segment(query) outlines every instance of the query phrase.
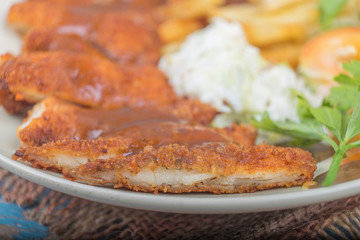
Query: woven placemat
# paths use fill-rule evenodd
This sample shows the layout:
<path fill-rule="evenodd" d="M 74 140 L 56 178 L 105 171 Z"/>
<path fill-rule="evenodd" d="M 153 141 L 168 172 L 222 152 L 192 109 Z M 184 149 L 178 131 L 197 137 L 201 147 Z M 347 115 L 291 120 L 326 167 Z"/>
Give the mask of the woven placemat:
<path fill-rule="evenodd" d="M 52 234 L 50 239 L 360 239 L 360 195 L 345 199 L 293 209 L 260 213 L 209 215 L 181 214 L 163 213 L 130 209 L 103 204 L 77 198 L 48 189 L 23 179 L 0 168 L 0 191 L 5 201 L 14 202 L 21 206 L 27 206 L 23 213 L 27 219 L 36 221 L 49 227 Z"/>

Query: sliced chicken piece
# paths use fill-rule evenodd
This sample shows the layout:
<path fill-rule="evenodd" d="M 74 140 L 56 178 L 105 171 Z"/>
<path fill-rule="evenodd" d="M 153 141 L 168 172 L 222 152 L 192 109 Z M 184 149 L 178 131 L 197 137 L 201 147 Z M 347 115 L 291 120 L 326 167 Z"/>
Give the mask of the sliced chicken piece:
<path fill-rule="evenodd" d="M 241 193 L 280 187 L 288 187 L 302 184 L 312 179 L 317 165 L 309 152 L 295 148 L 285 148 L 265 145 L 249 146 L 240 145 L 235 143 L 204 139 L 203 143 L 188 144 L 183 142 L 179 144 L 151 145 L 151 141 L 145 143 L 121 137 L 107 139 L 62 141 L 48 143 L 38 147 L 23 148 L 16 152 L 16 158 L 30 162 L 36 167 L 61 170 L 66 178 L 93 184 L 112 184 L 115 188 L 122 187 L 138 191 L 152 192 L 157 193 L 158 191 L 175 193 L 194 192 L 229 193 Z"/>
<path fill-rule="evenodd" d="M 49 98 L 35 105 L 23 123 L 18 129 L 18 136 L 22 143 L 27 146 L 32 146 L 41 145 L 48 142 L 67 139 L 90 140 L 96 139 L 100 137 L 105 138 L 111 138 L 119 136 L 145 141 L 155 141 L 159 144 L 164 144 L 184 142 L 194 143 L 199 142 L 198 137 L 221 141 L 234 141 L 246 145 L 250 145 L 254 144 L 256 137 L 256 131 L 254 127 L 246 125 L 234 125 L 228 128 L 218 129 L 216 128 L 212 129 L 199 124 L 194 115 L 189 119 L 186 112 L 179 111 L 176 107 L 165 109 L 149 107 L 130 108 L 126 107 L 112 110 L 84 108 L 56 98 Z"/>
<path fill-rule="evenodd" d="M 150 10 L 142 9 L 133 10 L 126 7 L 102 6 L 94 6 L 90 5 L 80 6 L 73 6 L 50 1 L 31 1 L 14 4 L 11 8 L 8 15 L 8 23 L 19 31 L 23 33 L 36 28 L 56 28 L 57 33 L 76 35 L 91 43 L 105 55 L 116 61 L 131 63 L 156 63 L 160 56 L 160 41 L 157 34 L 157 21 Z"/>
<path fill-rule="evenodd" d="M 146 106 L 154 106 L 165 109 L 173 108 L 180 115 L 196 118 L 200 122 L 209 123 L 217 112 L 213 108 L 196 100 L 179 99 L 165 77 L 155 66 L 145 65 L 120 65 L 105 59 L 83 54 L 67 52 L 36 52 L 23 54 L 17 57 L 4 56 L 0 69 L 0 92 L 4 95 L 0 99 L 0 104 L 13 101 L 25 101 L 29 103 L 36 103 L 49 96 L 55 96 L 79 104 L 90 107 L 99 107 L 111 109 L 127 106 L 133 107 Z M 14 112 L 13 104 L 7 104 L 9 112 Z"/>
<path fill-rule="evenodd" d="M 124 105 L 163 104 L 176 100 L 177 98 L 174 92 L 163 74 L 155 66 L 142 66 L 120 65 L 107 60 L 90 56 L 86 54 L 78 54 L 67 52 L 37 52 L 25 54 L 5 60 L 0 67 L 0 74 L 1 88 L 9 90 L 11 93 L 20 95 L 29 102 L 37 102 L 48 96 L 57 96 L 83 105 L 90 106 L 118 107 Z"/>
<path fill-rule="evenodd" d="M 80 53 L 84 53 L 92 55 L 96 57 L 103 58 L 107 59 L 107 57 L 94 45 L 80 36 L 76 34 L 68 33 L 70 34 L 61 33 L 56 29 L 42 28 L 44 29 L 35 29 L 30 31 L 24 36 L 23 40 L 22 53 L 28 52 L 45 51 L 62 51 Z"/>
<path fill-rule="evenodd" d="M 223 129 L 213 129 L 160 110 L 148 107 L 134 108 L 123 108 L 115 110 L 90 109 L 74 105 L 55 98 L 49 98 L 35 106 L 31 114 L 18 129 L 19 137 L 27 147 L 23 147 L 15 153 L 14 158 L 31 163 L 34 167 L 59 171 L 68 179 L 95 184 L 111 184 L 115 187 L 123 187 L 137 191 L 156 192 L 160 191 L 177 193 L 186 192 L 241 193 L 278 187 L 299 185 L 312 179 L 316 164 L 310 153 L 299 149 L 263 145 L 257 146 L 248 146 L 254 143 L 256 135 L 254 128 L 247 126 L 234 126 Z"/>
<path fill-rule="evenodd" d="M 122 6 L 126 7 L 147 8 L 151 8 L 156 7 L 162 4 L 166 0 L 150 0 L 152 1 L 146 0 L 27 0 L 30 1 L 42 1 L 54 3 L 58 4 L 73 5 L 81 6 L 84 5 L 103 5 L 107 6 L 109 5 L 112 7 Z"/>

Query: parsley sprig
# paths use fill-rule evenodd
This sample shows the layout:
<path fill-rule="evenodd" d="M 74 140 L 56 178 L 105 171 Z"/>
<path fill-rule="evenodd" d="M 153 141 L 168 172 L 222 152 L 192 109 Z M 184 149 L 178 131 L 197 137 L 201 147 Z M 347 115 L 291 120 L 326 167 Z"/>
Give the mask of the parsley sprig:
<path fill-rule="evenodd" d="M 332 22 L 340 13 L 346 4 L 348 0 L 320 0 L 319 3 L 318 7 L 320 12 L 320 15 L 319 20 L 321 24 L 323 29 L 327 29 L 330 28 Z"/>
<path fill-rule="evenodd" d="M 351 75 L 343 74 L 338 75 L 335 79 L 340 85 L 331 88 L 330 93 L 323 101 L 322 105 L 316 108 L 312 107 L 306 99 L 300 95 L 298 97 L 298 113 L 300 122 L 296 122 L 289 120 L 284 122 L 280 121 L 273 121 L 266 112 L 262 116 L 260 121 L 254 119 L 252 123 L 258 128 L 279 133 L 293 137 L 298 140 L 305 141 L 318 142 L 323 140 L 329 143 L 335 151 L 331 165 L 324 181 L 323 185 L 330 186 L 335 179 L 341 163 L 346 151 L 352 148 L 360 147 L 360 140 L 353 142 L 349 141 L 360 133 L 360 61 L 355 60 L 343 64 L 343 68 Z M 329 130 L 336 139 L 336 141 L 329 135 Z"/>

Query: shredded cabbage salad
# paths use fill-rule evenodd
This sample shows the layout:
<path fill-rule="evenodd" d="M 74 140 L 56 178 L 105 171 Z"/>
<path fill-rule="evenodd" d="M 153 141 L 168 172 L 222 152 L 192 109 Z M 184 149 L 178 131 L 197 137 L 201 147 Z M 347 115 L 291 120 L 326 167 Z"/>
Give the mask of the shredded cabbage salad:
<path fill-rule="evenodd" d="M 198 99 L 213 106 L 220 112 L 224 113 L 227 117 L 239 119 L 239 116 L 259 116 L 266 110 L 272 119 L 281 121 L 287 119 L 298 121 L 297 110 L 297 99 L 294 94 L 294 89 L 304 95 L 314 106 L 320 104 L 322 99 L 311 92 L 304 80 L 297 76 L 291 68 L 284 64 L 272 65 L 263 59 L 260 54 L 259 49 L 249 44 L 240 23 L 230 22 L 216 17 L 209 26 L 190 35 L 189 35 L 178 51 L 170 54 L 164 55 L 159 62 L 159 67 L 168 77 L 170 82 L 178 95 Z"/>

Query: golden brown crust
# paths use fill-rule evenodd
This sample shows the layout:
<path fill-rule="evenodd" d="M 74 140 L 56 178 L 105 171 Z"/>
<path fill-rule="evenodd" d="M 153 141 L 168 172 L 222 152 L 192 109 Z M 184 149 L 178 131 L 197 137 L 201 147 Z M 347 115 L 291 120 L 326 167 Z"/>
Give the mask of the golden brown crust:
<path fill-rule="evenodd" d="M 88 41 L 108 57 L 120 62 L 135 63 L 156 63 L 160 56 L 160 41 L 157 35 L 156 28 L 157 22 L 150 11 L 138 9 L 136 11 L 128 9 L 110 7 L 92 6 L 72 6 L 45 1 L 21 2 L 12 6 L 8 15 L 8 23 L 23 33 L 32 29 L 41 28 L 54 28 L 57 32 L 65 34 L 75 34 L 87 41 Z M 65 40 L 61 38 L 56 40 L 57 42 Z"/>
<path fill-rule="evenodd" d="M 256 128 L 251 125 L 246 125 L 242 124 L 238 125 L 234 123 L 231 126 L 223 128 L 215 128 L 216 131 L 220 133 L 228 136 L 236 142 L 248 146 L 254 145 L 255 142 L 257 137 L 257 132 Z"/>
<path fill-rule="evenodd" d="M 128 6 L 137 7 L 148 8 L 155 7 L 161 4 L 163 4 L 164 0 L 150 0 L 152 1 L 146 0 L 100 0 L 102 1 L 96 0 L 27 0 L 32 2 L 39 1 L 49 2 L 58 4 L 71 5 L 106 5 L 104 6 L 109 5 L 114 7 L 119 6 Z"/>
<path fill-rule="evenodd" d="M 23 100 L 21 95 L 16 96 L 16 94 L 13 94 L 9 89 L 9 87 L 7 83 L 3 78 L 4 77 L 0 75 L 0 105 L 2 105 L 8 113 L 13 114 L 22 114 L 26 112 L 26 111 L 33 105 L 27 102 L 28 101 Z M 0 66 L 5 62 L 9 60 L 14 58 L 14 56 L 10 54 L 5 54 L 1 56 L 0 57 Z"/>
<path fill-rule="evenodd" d="M 59 23 L 64 15 L 66 11 L 66 7 L 61 5 L 54 6 L 51 2 L 39 1 L 32 1 L 30 2 L 25 2 L 19 3 L 12 5 L 8 13 L 7 20 L 8 23 L 21 33 L 26 33 L 29 29 L 39 27 L 50 27 L 55 25 Z"/>
<path fill-rule="evenodd" d="M 100 138 L 93 140 L 68 140 L 55 141 L 56 137 L 61 138 L 76 136 L 76 127 L 71 126 L 79 121 L 78 116 L 86 116 L 86 111 L 95 111 L 91 109 L 87 109 L 53 98 L 49 98 L 40 104 L 45 105 L 46 109 L 40 118 L 34 120 L 22 131 L 18 134 L 27 133 L 31 142 L 37 137 L 46 143 L 39 147 L 35 146 L 20 149 L 15 155 L 30 163 L 35 167 L 62 171 L 67 178 L 74 180 L 85 180 L 91 183 L 105 184 L 110 183 L 118 187 L 124 187 L 138 191 L 156 192 L 160 191 L 177 193 L 184 192 L 201 192 L 224 193 L 249 192 L 277 187 L 298 185 L 312 178 L 316 165 L 309 153 L 299 149 L 280 148 L 266 145 L 248 147 L 229 142 L 225 137 L 223 142 L 212 142 L 200 144 L 176 144 L 154 145 L 151 139 L 139 138 L 131 139 L 120 136 L 108 138 Z M 232 184 L 224 186 L 211 182 L 203 182 L 186 185 L 181 184 L 173 186 L 168 184 L 151 185 L 134 183 L 121 175 L 121 171 L 130 171 L 133 175 L 145 169 L 154 170 L 158 168 L 191 171 L 214 174 L 218 177 L 246 174 L 250 175 L 280 173 L 293 176 L 292 180 L 278 181 L 270 183 L 259 183 L 254 182 L 250 184 Z M 207 130 L 223 134 L 235 140 L 244 139 L 241 135 L 253 137 L 253 129 L 234 125 L 227 129 Z M 65 156 L 71 161 L 74 167 L 68 167 L 58 163 L 57 156 Z M 113 177 L 104 179 L 98 175 L 108 171 L 117 172 Z M 77 157 L 86 158 L 86 162 L 77 163 L 73 162 Z M 44 134 L 45 138 L 40 137 L 36 134 Z M 30 144 L 37 144 L 40 142 L 33 142 Z M 102 158 L 106 155 L 105 159 L 101 160 L 98 158 Z M 54 139 L 46 139 L 47 136 Z M 245 139 L 245 143 L 250 141 Z"/>
<path fill-rule="evenodd" d="M 176 116 L 187 119 L 195 121 L 200 123 L 206 125 L 210 124 L 218 112 L 210 105 L 202 102 L 196 99 L 182 99 L 180 98 L 171 105 L 171 107 L 167 108 L 169 109 L 163 108 L 164 111 L 169 111 Z"/>
<path fill-rule="evenodd" d="M 144 150 L 132 156 L 118 159 L 103 160 L 99 160 L 91 164 L 81 166 L 79 169 L 85 169 L 90 172 L 94 169 L 110 168 L 116 170 L 125 169 L 137 174 L 141 169 L 147 168 L 154 169 L 160 167 L 171 169 L 180 169 L 193 170 L 203 173 L 214 173 L 218 176 L 228 176 L 239 173 L 245 172 L 250 174 L 254 174 L 260 171 L 268 173 L 274 173 L 283 171 L 292 172 L 302 171 L 311 178 L 313 172 L 317 167 L 310 153 L 297 148 L 285 148 L 261 144 L 263 145 L 246 146 L 233 143 L 210 143 L 208 144 L 195 145 L 189 147 L 176 144 L 167 145 L 156 148 L 147 145 Z"/>
<path fill-rule="evenodd" d="M 309 152 L 296 148 L 286 148 L 266 145 L 246 146 L 233 143 L 206 143 L 187 146 L 189 145 L 170 144 L 156 147 L 152 145 L 129 139 L 119 137 L 110 139 L 82 140 L 66 140 L 47 143 L 40 147 L 21 148 L 15 155 L 25 161 L 29 162 L 35 167 L 49 169 L 61 169 L 65 177 L 74 180 L 86 181 L 93 184 L 113 184 L 117 187 L 125 187 L 137 191 L 156 192 L 160 191 L 177 193 L 184 192 L 201 192 L 224 193 L 249 192 L 277 187 L 300 185 L 305 182 L 311 180 L 316 167 L 316 163 Z M 181 184 L 172 186 L 167 184 L 152 185 L 142 184 L 135 184 L 121 174 L 125 172 L 129 172 L 134 175 L 145 169 L 155 170 L 159 168 L 169 170 L 179 170 L 213 174 L 214 178 L 224 178 L 232 176 L 254 176 L 253 182 L 249 184 L 232 184 L 224 186 L 210 182 L 200 182 L 188 185 Z M 71 158 L 85 155 L 89 162 L 74 168 L 58 166 L 48 159 L 58 155 L 67 155 Z M 267 180 L 270 176 L 279 174 L 287 179 L 277 181 L 268 183 L 262 183 L 261 179 Z M 112 171 L 112 177 L 104 179 L 102 175 Z M 97 159 L 105 154 L 109 156 L 104 159 Z M 291 176 L 290 181 L 286 176 Z"/>
<path fill-rule="evenodd" d="M 25 53 L 18 57 L 13 58 L 6 61 L 0 66 L 0 80 L 2 85 L 6 85 L 9 91 L 14 94 L 21 93 L 28 102 L 36 102 L 42 99 L 46 96 L 56 96 L 73 102 L 92 107 L 101 106 L 105 108 L 117 108 L 125 105 L 136 106 L 140 106 L 144 104 L 167 104 L 173 102 L 177 97 L 163 74 L 155 66 L 120 66 L 112 62 L 105 59 L 93 57 L 86 54 L 73 53 L 67 52 L 38 52 L 34 53 Z"/>
<path fill-rule="evenodd" d="M 49 96 L 55 96 L 79 104 L 91 107 L 100 107 L 110 109 L 126 106 L 136 107 L 141 106 L 156 106 L 163 110 L 171 110 L 175 115 L 189 119 L 193 119 L 205 124 L 209 123 L 214 117 L 217 111 L 209 105 L 196 100 L 181 99 L 176 95 L 163 73 L 154 66 L 148 65 L 120 65 L 105 59 L 82 53 L 56 51 L 52 52 L 39 52 L 25 53 L 17 57 L 4 58 L 3 63 L 0 67 L 0 83 L 8 94 L 4 95 L 4 99 L 14 99 L 10 96 L 21 95 L 23 101 L 30 103 L 37 102 Z"/>
<path fill-rule="evenodd" d="M 253 127 L 244 125 L 236 126 L 235 125 L 228 129 L 211 129 L 201 125 L 195 117 L 203 111 L 197 111 L 193 115 L 192 110 L 191 106 L 187 112 L 178 112 L 177 109 L 170 106 L 166 108 L 138 108 L 131 110 L 126 108 L 110 110 L 100 109 L 91 109 L 72 104 L 54 97 L 48 98 L 36 105 L 23 122 L 22 126 L 18 128 L 18 136 L 22 143 L 28 146 L 34 146 L 41 145 L 48 142 L 66 139 L 88 139 L 88 132 L 94 130 L 101 130 L 103 134 L 110 134 L 110 136 L 122 134 L 116 131 L 123 123 L 126 127 L 128 121 L 140 122 L 141 124 L 151 123 L 151 119 L 158 121 L 169 122 L 173 125 L 165 125 L 159 130 L 153 130 L 150 124 L 150 129 L 142 128 L 137 130 L 133 128 L 129 130 L 132 137 L 136 137 L 135 133 L 138 132 L 139 138 L 143 138 L 146 130 L 151 137 L 152 132 L 158 131 L 156 138 L 160 138 L 160 133 L 164 134 L 163 138 L 168 138 L 171 136 L 179 138 L 183 135 L 182 139 L 187 139 L 186 132 L 193 133 L 216 137 L 221 135 L 225 139 L 232 139 L 237 142 L 246 145 L 250 145 L 254 144 L 256 137 L 256 133 Z M 171 129 L 182 129 L 183 133 L 171 132 Z M 185 107 L 188 101 L 181 101 Z M 197 136 L 190 140 L 198 139 L 201 136 Z M 205 116 L 209 110 L 205 108 Z M 212 118 L 209 118 L 205 121 L 208 123 Z M 121 133 L 126 135 L 126 132 Z M 203 116 L 201 119 L 205 120 Z"/>
<path fill-rule="evenodd" d="M 25 113 L 29 110 L 30 110 L 33 105 L 34 104 L 28 103 L 30 102 L 20 100 L 16 100 L 14 95 L 9 92 L 6 92 L 0 89 L 0 105 L 2 105 L 7 112 L 7 113 L 17 115 L 22 115 Z"/>
<path fill-rule="evenodd" d="M 249 192 L 283 186 L 290 186 L 299 185 L 313 178 L 313 173 L 316 168 L 316 164 L 310 153 L 297 148 L 284 148 L 265 145 L 253 146 L 247 147 L 231 143 L 223 144 L 211 143 L 213 144 L 197 145 L 190 147 L 182 146 L 175 144 L 154 148 L 150 146 L 145 147 L 140 153 L 127 157 L 122 156 L 108 160 L 97 160 L 80 166 L 75 169 L 64 171 L 65 177 L 75 180 L 95 179 L 94 183 L 102 184 L 111 183 L 118 187 L 126 187 L 138 191 L 155 192 L 159 191 L 179 193 L 182 192 L 201 192 L 224 193 Z M 131 182 L 125 177 L 121 175 L 122 171 L 129 171 L 136 174 L 143 169 L 149 169 L 154 170 L 161 167 L 167 169 L 183 169 L 200 173 L 211 173 L 216 175 L 216 177 L 227 177 L 236 174 L 253 174 L 251 175 L 262 174 L 281 173 L 294 176 L 293 180 L 283 181 L 279 180 L 278 182 L 266 184 L 258 183 L 254 179 L 254 183 L 249 185 L 239 185 L 225 186 L 200 183 L 189 185 L 182 185 L 175 187 L 164 185 L 151 186 L 135 184 Z M 113 180 L 96 179 L 97 173 L 107 171 L 112 171 L 117 173 Z"/>
<path fill-rule="evenodd" d="M 94 160 L 105 154 L 111 154 L 117 156 L 121 155 L 127 152 L 135 151 L 139 147 L 137 143 L 131 139 L 121 138 L 108 138 L 106 139 L 100 138 L 95 140 L 83 140 L 67 139 L 49 142 L 40 147 L 22 147 L 15 153 L 14 158 L 20 158 L 24 161 L 31 163 L 34 167 L 38 168 L 47 169 L 53 169 L 62 170 L 62 166 L 55 166 L 54 163 L 49 161 L 48 158 L 56 155 L 57 154 L 63 154 L 68 155 L 72 157 L 85 156 L 89 159 Z"/>
<path fill-rule="evenodd" d="M 274 187 L 298 185 L 312 179 L 316 164 L 309 153 L 299 149 L 283 148 L 265 145 L 253 146 L 256 136 L 256 131 L 252 126 L 235 125 L 222 129 L 211 129 L 203 126 L 211 121 L 217 112 L 213 108 L 196 100 L 178 98 L 162 73 L 153 66 L 143 65 L 133 66 L 116 64 L 108 59 L 122 63 L 151 64 L 156 63 L 159 58 L 160 43 L 156 31 L 157 22 L 152 13 L 144 9 L 135 11 L 128 9 L 124 11 L 106 6 L 88 6 L 92 0 L 80 0 L 75 4 L 68 0 L 59 0 L 47 1 L 34 0 L 13 5 L 8 16 L 8 22 L 22 32 L 41 27 L 47 30 L 36 30 L 26 36 L 23 49 L 26 53 L 18 57 L 4 55 L 0 61 L 0 103 L 10 111 L 19 112 L 32 103 L 45 99 L 32 110 L 29 117 L 18 131 L 18 136 L 27 147 L 22 147 L 15 153 L 14 158 L 31 163 L 34 167 L 53 170 L 62 172 L 66 178 L 73 180 L 85 180 L 91 183 L 105 184 L 109 183 L 117 187 L 125 187 L 133 190 L 158 193 L 158 191 L 178 193 L 188 192 L 236 193 L 268 189 Z M 112 134 L 88 137 L 92 132 L 112 130 L 103 120 L 112 115 L 101 115 L 103 119 L 97 120 L 90 124 L 92 128 L 80 130 L 84 123 L 82 116 L 89 118 L 89 112 L 94 111 L 99 114 L 128 106 L 134 108 L 149 106 L 160 112 L 170 112 L 165 118 L 171 121 L 155 125 L 150 121 L 147 128 L 142 127 L 116 130 Z M 152 170 L 175 170 L 211 174 L 212 179 L 187 185 L 181 184 L 137 184 L 121 173 L 127 172 L 133 175 L 148 169 Z M 241 176 L 259 178 L 259 183 L 223 185 L 215 180 L 234 176 Z M 262 183 L 262 176 L 270 176 L 282 174 L 288 177 L 283 181 L 268 182 Z M 102 178 L 108 172 L 116 173 L 109 178 Z M 133 0 L 137 3 L 149 1 Z M 88 109 L 83 106 L 99 109 Z M 160 118 L 164 115 L 156 113 Z"/>
<path fill-rule="evenodd" d="M 19 99 L 16 100 L 16 96 L 9 91 L 7 86 L 5 82 L 0 80 L 0 105 L 2 105 L 9 114 L 23 114 L 31 108 L 32 104 L 26 101 Z"/>
<path fill-rule="evenodd" d="M 151 63 L 156 64 L 160 57 L 160 51 L 161 43 L 156 31 L 156 23 L 152 19 L 144 17 L 140 12 L 133 18 L 138 18 L 135 20 L 122 19 L 122 15 L 117 12 L 110 12 L 112 13 L 105 14 L 97 24 L 96 30 L 87 39 L 99 48 L 107 56 L 115 61 L 133 63 Z"/>
<path fill-rule="evenodd" d="M 43 111 L 43 109 L 46 109 L 40 116 L 31 122 L 23 129 L 20 126 L 17 131 L 18 137 L 22 143 L 29 146 L 36 145 L 41 145 L 47 142 L 53 141 L 58 139 L 75 138 L 76 136 L 76 110 L 79 108 L 75 106 L 71 108 L 67 107 L 69 105 L 64 102 L 61 104 L 51 104 L 57 100 L 51 98 L 46 101 L 40 104 L 35 106 L 28 114 L 28 118 L 23 121 L 25 123 L 29 121 L 30 116 L 32 116 L 34 111 Z M 36 124 L 33 123 L 36 121 Z"/>
<path fill-rule="evenodd" d="M 254 183 L 250 185 L 230 185 L 226 186 L 215 184 L 211 184 L 201 182 L 188 185 L 183 185 L 175 186 L 164 184 L 159 185 L 155 186 L 147 185 L 142 185 L 134 184 L 125 178 L 120 177 L 114 188 L 122 188 L 122 187 L 136 191 L 149 192 L 156 194 L 160 192 L 169 193 L 182 193 L 203 192 L 217 194 L 224 194 L 245 193 L 249 193 L 276 188 L 286 187 L 301 186 L 305 182 L 311 180 L 307 177 L 303 176 L 293 181 L 287 181 L 289 182 L 282 181 L 266 184 L 259 184 L 254 181 Z M 70 175 L 66 175 L 67 178 L 71 180 L 76 180 Z"/>
<path fill-rule="evenodd" d="M 74 34 L 62 34 L 57 31 L 57 29 L 50 29 L 45 28 L 41 29 L 35 29 L 30 31 L 24 36 L 23 41 L 22 52 L 45 51 L 66 51 L 78 53 L 84 53 L 92 55 L 98 57 L 102 58 L 106 58 L 106 56 L 93 46 L 90 42 L 85 40 L 78 35 Z"/>

